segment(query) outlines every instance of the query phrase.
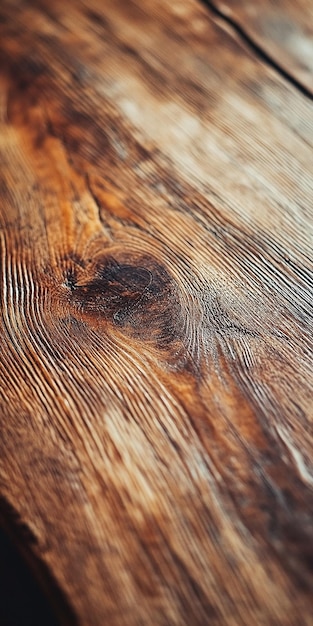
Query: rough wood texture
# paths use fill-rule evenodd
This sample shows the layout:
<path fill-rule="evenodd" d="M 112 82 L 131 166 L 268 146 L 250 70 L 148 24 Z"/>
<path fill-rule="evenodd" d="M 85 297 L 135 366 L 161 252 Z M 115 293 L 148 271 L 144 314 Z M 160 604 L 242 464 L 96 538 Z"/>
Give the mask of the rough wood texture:
<path fill-rule="evenodd" d="M 250 39 L 251 43 L 256 45 L 259 52 L 267 57 L 301 88 L 313 97 L 313 0 L 259 0 L 255 2 L 248 0 L 203 0 L 207 5 L 215 8 L 240 31 L 241 35 Z"/>
<path fill-rule="evenodd" d="M 25 3 L 2 0 L 0 7 L 1 114 L 0 230 L 1 244 L 1 324 L 0 347 L 1 390 L 0 489 L 3 515 L 37 568 L 39 564 L 64 598 L 65 623 L 85 626 L 194 625 L 312 625 L 313 556 L 312 377 L 312 170 L 313 116 L 311 101 L 244 44 L 230 26 L 194 0 L 159 0 L 131 1 L 33 0 Z"/>

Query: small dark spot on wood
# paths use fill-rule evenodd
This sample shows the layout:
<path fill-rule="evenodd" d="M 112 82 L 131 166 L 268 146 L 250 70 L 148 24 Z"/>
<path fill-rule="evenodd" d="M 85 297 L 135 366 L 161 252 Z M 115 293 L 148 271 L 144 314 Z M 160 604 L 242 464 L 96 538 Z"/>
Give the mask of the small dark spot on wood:
<path fill-rule="evenodd" d="M 68 287 L 72 292 L 76 287 L 77 278 L 75 270 L 71 268 L 72 269 L 68 269 L 66 273 L 65 283 L 64 283 L 66 287 Z"/>
<path fill-rule="evenodd" d="M 107 20 L 105 20 L 104 16 L 97 12 L 93 10 L 89 9 L 88 8 L 85 12 L 86 17 L 92 22 L 106 29 L 108 31 L 109 27 Z"/>
<path fill-rule="evenodd" d="M 34 79 L 45 74 L 49 73 L 49 67 L 44 63 L 37 57 L 31 55 L 22 58 L 19 62 L 19 69 L 20 73 L 26 75 L 30 78 Z"/>
<path fill-rule="evenodd" d="M 16 61 L 11 62 L 10 67 L 11 76 L 13 78 L 16 90 L 24 92 L 34 87 L 34 84 L 41 76 L 50 74 L 49 67 L 36 57 L 31 55 L 20 58 Z"/>

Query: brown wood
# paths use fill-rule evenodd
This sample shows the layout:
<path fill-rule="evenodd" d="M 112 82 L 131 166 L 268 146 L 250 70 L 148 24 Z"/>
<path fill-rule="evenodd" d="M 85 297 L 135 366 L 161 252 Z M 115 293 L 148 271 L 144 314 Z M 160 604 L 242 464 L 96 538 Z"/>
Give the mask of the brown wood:
<path fill-rule="evenodd" d="M 88 626 L 191 625 L 312 625 L 313 552 L 312 381 L 312 166 L 313 122 L 312 102 L 246 45 L 227 23 L 193 0 L 98 1 L 66 0 L 2 1 L 0 7 L 1 126 L 0 131 L 1 324 L 0 345 L 1 396 L 0 485 L 2 515 L 50 591 L 61 593 L 64 623 Z"/>
<path fill-rule="evenodd" d="M 313 0 L 259 0 L 255 2 L 248 0 L 203 0 L 208 6 L 217 9 L 223 17 L 227 19 L 234 27 L 238 27 L 243 38 L 248 37 L 251 43 L 257 46 L 259 53 L 264 54 L 268 60 L 278 66 L 290 79 L 295 81 L 297 85 L 313 97 Z"/>

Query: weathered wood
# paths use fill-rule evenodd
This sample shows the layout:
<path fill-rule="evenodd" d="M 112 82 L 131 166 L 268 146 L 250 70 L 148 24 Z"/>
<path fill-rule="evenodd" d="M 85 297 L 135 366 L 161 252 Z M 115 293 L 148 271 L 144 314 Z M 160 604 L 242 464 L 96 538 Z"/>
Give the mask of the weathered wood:
<path fill-rule="evenodd" d="M 221 15 L 232 22 L 234 26 L 239 28 L 243 35 L 248 36 L 255 45 L 271 60 L 280 67 L 283 72 L 306 91 L 313 96 L 313 4 L 311 0 L 271 0 L 260 0 L 256 3 L 249 0 L 203 0 L 207 5 L 217 9 Z"/>
<path fill-rule="evenodd" d="M 312 623 L 313 470 L 312 465 L 312 169 L 313 117 L 311 101 L 253 54 L 226 25 L 194 0 L 127 2 L 88 0 L 12 2 L 5 0 L 0 5 L 1 114 L 0 173 L 1 299 L 2 318 L 0 340 L 1 401 L 0 482 L 2 513 L 33 560 L 52 576 L 71 612 L 65 622 L 88 626 L 153 624 L 308 625 Z"/>

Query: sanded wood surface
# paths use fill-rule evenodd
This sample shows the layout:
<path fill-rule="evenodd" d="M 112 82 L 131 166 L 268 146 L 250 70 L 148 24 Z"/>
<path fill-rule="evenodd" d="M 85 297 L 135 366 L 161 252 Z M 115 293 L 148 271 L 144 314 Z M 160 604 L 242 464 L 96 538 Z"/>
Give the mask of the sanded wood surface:
<path fill-rule="evenodd" d="M 189 625 L 312 625 L 313 558 L 312 375 L 313 112 L 311 99 L 246 44 L 229 22 L 195 0 L 102 0 L 33 0 L 26 2 L 3 0 L 0 5 L 0 241 L 1 245 L 0 422 L 0 480 L 1 514 L 60 610 L 64 623 L 90 626 Z"/>

